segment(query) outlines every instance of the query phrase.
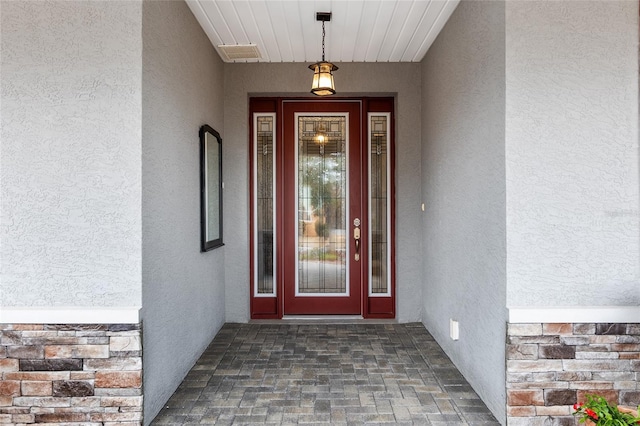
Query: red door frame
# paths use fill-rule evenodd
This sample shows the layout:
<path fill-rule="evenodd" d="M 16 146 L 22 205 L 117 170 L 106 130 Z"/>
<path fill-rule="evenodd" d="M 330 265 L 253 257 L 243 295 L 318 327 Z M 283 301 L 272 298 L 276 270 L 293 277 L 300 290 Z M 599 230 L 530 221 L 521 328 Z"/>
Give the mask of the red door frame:
<path fill-rule="evenodd" d="M 361 128 L 360 143 L 361 165 L 360 176 L 365 177 L 361 181 L 361 212 L 368 212 L 368 151 L 366 147 L 368 140 L 368 113 L 389 113 L 391 130 L 388 154 L 390 158 L 390 205 L 391 271 L 391 297 L 369 297 L 368 272 L 368 214 L 360 214 L 363 241 L 361 247 L 360 273 L 362 277 L 361 294 L 361 315 L 365 318 L 395 318 L 396 289 L 395 246 L 395 136 L 394 99 L 387 97 L 382 98 L 364 97 L 362 98 L 332 98 L 328 99 L 306 98 L 251 98 L 249 120 L 249 154 L 250 210 L 250 310 L 252 319 L 281 319 L 284 314 L 285 278 L 284 271 L 288 261 L 283 255 L 285 247 L 282 235 L 285 224 L 286 201 L 284 195 L 284 171 L 285 151 L 284 142 L 284 103 L 295 101 L 303 103 L 312 102 L 322 104 L 340 102 L 359 102 L 361 106 Z M 276 219 L 276 253 L 275 257 L 276 267 L 276 297 L 254 297 L 254 252 L 255 236 L 253 232 L 254 219 L 254 209 L 253 152 L 254 148 L 253 139 L 253 118 L 255 113 L 276 113 L 276 138 L 275 142 L 276 168 L 276 194 L 275 207 L 278 213 Z M 347 224 L 350 234 L 348 239 L 353 249 L 352 224 Z M 350 221 L 355 216 L 350 215 Z"/>

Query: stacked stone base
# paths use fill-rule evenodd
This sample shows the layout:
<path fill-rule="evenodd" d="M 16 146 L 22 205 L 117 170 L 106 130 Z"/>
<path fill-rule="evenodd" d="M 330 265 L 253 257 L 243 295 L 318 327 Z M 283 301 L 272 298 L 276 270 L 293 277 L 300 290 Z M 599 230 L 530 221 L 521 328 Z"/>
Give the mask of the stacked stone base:
<path fill-rule="evenodd" d="M 139 324 L 82 325 L 0 324 L 0 424 L 67 423 L 81 423 L 85 425 L 140 425 L 142 421 L 142 363 L 141 328 Z"/>
<path fill-rule="evenodd" d="M 575 425 L 575 420 L 571 413 L 573 404 L 584 401 L 586 393 L 604 396 L 609 402 L 621 405 L 639 406 L 640 402 L 640 324 L 566 323 L 534 323 L 530 324 L 509 324 L 507 340 L 507 423 L 514 426 L 557 425 Z"/>

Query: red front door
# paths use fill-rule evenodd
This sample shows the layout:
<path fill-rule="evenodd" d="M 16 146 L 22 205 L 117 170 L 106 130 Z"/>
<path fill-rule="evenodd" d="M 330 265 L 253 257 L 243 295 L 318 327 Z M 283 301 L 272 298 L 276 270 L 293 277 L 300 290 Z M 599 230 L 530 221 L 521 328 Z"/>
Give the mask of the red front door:
<path fill-rule="evenodd" d="M 361 101 L 329 102 L 285 101 L 283 105 L 283 241 L 284 314 L 361 314 L 363 277 L 362 270 L 362 246 L 365 236 L 363 232 L 362 185 Z"/>

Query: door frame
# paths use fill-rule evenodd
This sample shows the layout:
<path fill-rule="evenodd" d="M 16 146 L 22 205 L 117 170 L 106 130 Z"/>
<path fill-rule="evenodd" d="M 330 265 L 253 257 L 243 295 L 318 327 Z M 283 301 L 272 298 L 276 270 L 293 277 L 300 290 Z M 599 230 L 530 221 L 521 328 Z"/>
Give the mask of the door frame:
<path fill-rule="evenodd" d="M 361 260 L 360 264 L 362 280 L 361 291 L 361 314 L 363 318 L 395 318 L 396 311 L 395 222 L 395 120 L 394 115 L 395 101 L 394 97 L 339 97 L 333 98 L 289 97 L 250 97 L 249 102 L 249 174 L 250 216 L 249 233 L 250 255 L 250 311 L 252 319 L 281 319 L 284 314 L 284 257 L 282 231 L 284 227 L 284 186 L 283 179 L 284 167 L 284 121 L 283 106 L 285 102 L 315 102 L 319 103 L 356 102 L 360 104 L 361 138 L 361 176 L 362 234 L 367 237 L 361 246 Z M 369 152 L 369 113 L 384 113 L 389 115 L 388 155 L 389 159 L 388 179 L 390 227 L 388 234 L 391 241 L 389 245 L 390 252 L 389 279 L 390 295 L 382 297 L 370 294 L 369 271 Z M 254 122 L 254 114 L 273 114 L 275 130 L 274 151 L 275 180 L 274 187 L 275 192 L 274 211 L 275 216 L 273 236 L 275 240 L 274 255 L 274 286 L 275 294 L 258 295 L 255 288 L 256 229 L 255 173 Z"/>

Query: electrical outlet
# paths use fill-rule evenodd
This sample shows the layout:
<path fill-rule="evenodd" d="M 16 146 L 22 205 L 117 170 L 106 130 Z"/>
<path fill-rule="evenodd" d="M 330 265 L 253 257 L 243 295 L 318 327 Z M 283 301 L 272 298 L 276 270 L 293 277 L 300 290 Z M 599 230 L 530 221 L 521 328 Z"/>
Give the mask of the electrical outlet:
<path fill-rule="evenodd" d="M 459 322 L 456 320 L 450 319 L 450 335 L 451 339 L 455 341 L 459 340 Z"/>

